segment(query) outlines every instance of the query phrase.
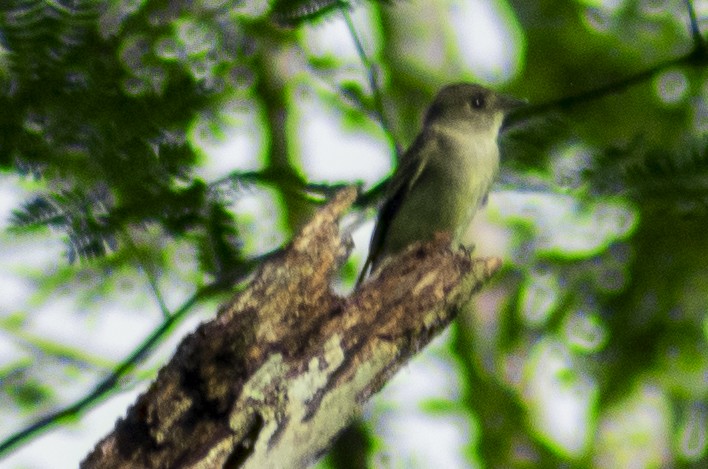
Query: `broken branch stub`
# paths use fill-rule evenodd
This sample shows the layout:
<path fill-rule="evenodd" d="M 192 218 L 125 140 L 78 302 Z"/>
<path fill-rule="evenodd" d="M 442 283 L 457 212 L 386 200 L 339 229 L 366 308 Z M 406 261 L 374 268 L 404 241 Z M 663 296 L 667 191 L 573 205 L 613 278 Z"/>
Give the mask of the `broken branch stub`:
<path fill-rule="evenodd" d="M 341 240 L 337 222 L 353 201 L 357 193 L 352 187 L 338 193 L 302 230 L 282 253 L 263 264 L 250 283 L 219 311 L 217 317 L 201 326 L 183 340 L 171 361 L 159 373 L 157 379 L 117 423 L 113 432 L 100 442 L 82 463 L 83 468 L 210 468 L 214 467 L 275 468 L 301 468 L 313 462 L 360 410 L 361 405 L 385 384 L 392 374 L 450 323 L 457 311 L 500 267 L 499 259 L 472 259 L 465 250 L 451 250 L 449 238 L 439 237 L 432 242 L 411 246 L 346 299 L 332 293 L 330 282 L 350 250 L 350 242 Z"/>

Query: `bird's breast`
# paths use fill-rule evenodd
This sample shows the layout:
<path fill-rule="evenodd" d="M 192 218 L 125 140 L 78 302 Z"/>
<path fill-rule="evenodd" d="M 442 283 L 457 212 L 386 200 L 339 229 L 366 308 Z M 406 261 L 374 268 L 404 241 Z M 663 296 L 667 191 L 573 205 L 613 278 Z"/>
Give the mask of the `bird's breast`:
<path fill-rule="evenodd" d="M 456 188 L 467 196 L 471 195 L 481 190 L 486 194 L 499 168 L 499 153 L 496 138 L 475 138 L 471 136 L 460 136 L 444 145 L 436 159 L 437 170 L 447 173 L 445 176 Z"/>
<path fill-rule="evenodd" d="M 436 179 L 446 182 L 440 186 L 440 215 L 442 224 L 449 226 L 455 238 L 459 239 L 469 224 L 488 192 L 499 168 L 499 154 L 496 139 L 490 138 L 468 138 L 464 136 L 440 154 L 440 158 L 446 158 L 447 162 L 440 160 L 436 162 L 434 171 L 441 172 Z"/>
<path fill-rule="evenodd" d="M 488 191 L 498 169 L 499 161 L 496 139 L 471 138 L 466 134 L 445 133 L 438 134 L 434 144 L 426 146 L 423 154 L 417 154 L 413 156 L 425 161 L 422 171 L 393 216 L 381 250 L 384 253 L 396 252 L 414 241 L 431 239 L 436 232 L 449 232 L 455 241 L 459 242 Z"/>

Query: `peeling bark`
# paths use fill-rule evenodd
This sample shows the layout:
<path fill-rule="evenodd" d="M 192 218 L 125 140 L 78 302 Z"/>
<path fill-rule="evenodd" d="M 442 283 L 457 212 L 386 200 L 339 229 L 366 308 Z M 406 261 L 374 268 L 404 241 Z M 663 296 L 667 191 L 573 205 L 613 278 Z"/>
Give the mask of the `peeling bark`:
<path fill-rule="evenodd" d="M 350 242 L 341 240 L 337 221 L 355 199 L 355 189 L 345 189 L 318 212 L 281 254 L 265 263 L 244 290 L 219 309 L 218 315 L 183 340 L 171 361 L 159 372 L 157 379 L 117 423 L 113 432 L 100 442 L 82 463 L 82 468 L 202 468 L 225 467 L 262 468 L 301 468 L 312 463 L 359 412 L 362 404 L 385 384 L 392 374 L 452 321 L 460 307 L 483 285 L 500 266 L 499 259 L 472 259 L 467 251 L 450 249 L 449 238 L 442 237 L 430 242 L 413 246 L 383 266 L 376 275 L 345 299 L 334 294 L 330 288 L 331 279 L 350 251 Z"/>

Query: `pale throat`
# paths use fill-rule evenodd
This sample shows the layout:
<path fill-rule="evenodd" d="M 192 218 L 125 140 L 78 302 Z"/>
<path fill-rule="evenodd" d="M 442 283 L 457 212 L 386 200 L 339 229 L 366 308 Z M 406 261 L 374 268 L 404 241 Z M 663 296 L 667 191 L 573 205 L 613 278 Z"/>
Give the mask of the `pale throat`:
<path fill-rule="evenodd" d="M 481 122 L 477 122 L 466 119 L 457 119 L 453 118 L 442 120 L 431 125 L 434 129 L 444 135 L 457 144 L 468 146 L 474 146 L 476 142 L 485 145 L 492 144 L 496 147 L 498 135 L 502 124 L 503 114 L 499 113 L 494 115 L 491 121 Z"/>
<path fill-rule="evenodd" d="M 435 125 L 435 130 L 441 134 L 455 148 L 454 155 L 447 155 L 446 158 L 460 158 L 458 164 L 471 170 L 495 173 L 498 169 L 499 157 L 497 140 L 501 123 L 501 116 L 488 126 L 483 127 L 464 121 L 449 121 L 442 124 Z"/>

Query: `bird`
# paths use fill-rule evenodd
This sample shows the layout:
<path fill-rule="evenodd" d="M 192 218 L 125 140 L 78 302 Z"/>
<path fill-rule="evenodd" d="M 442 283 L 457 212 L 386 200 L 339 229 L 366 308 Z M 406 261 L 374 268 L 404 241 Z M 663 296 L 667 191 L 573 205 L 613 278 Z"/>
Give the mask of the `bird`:
<path fill-rule="evenodd" d="M 487 195 L 499 169 L 499 150 L 497 140 L 505 114 L 524 105 L 524 101 L 494 91 L 478 84 L 462 82 L 445 86 L 437 94 L 425 113 L 422 128 L 410 147 L 402 156 L 386 190 L 385 200 L 379 212 L 370 243 L 368 255 L 358 280 L 357 286 L 386 258 L 400 251 L 413 242 L 431 240 L 437 232 L 448 232 L 454 243 L 459 243 L 476 212 L 486 201 Z"/>

